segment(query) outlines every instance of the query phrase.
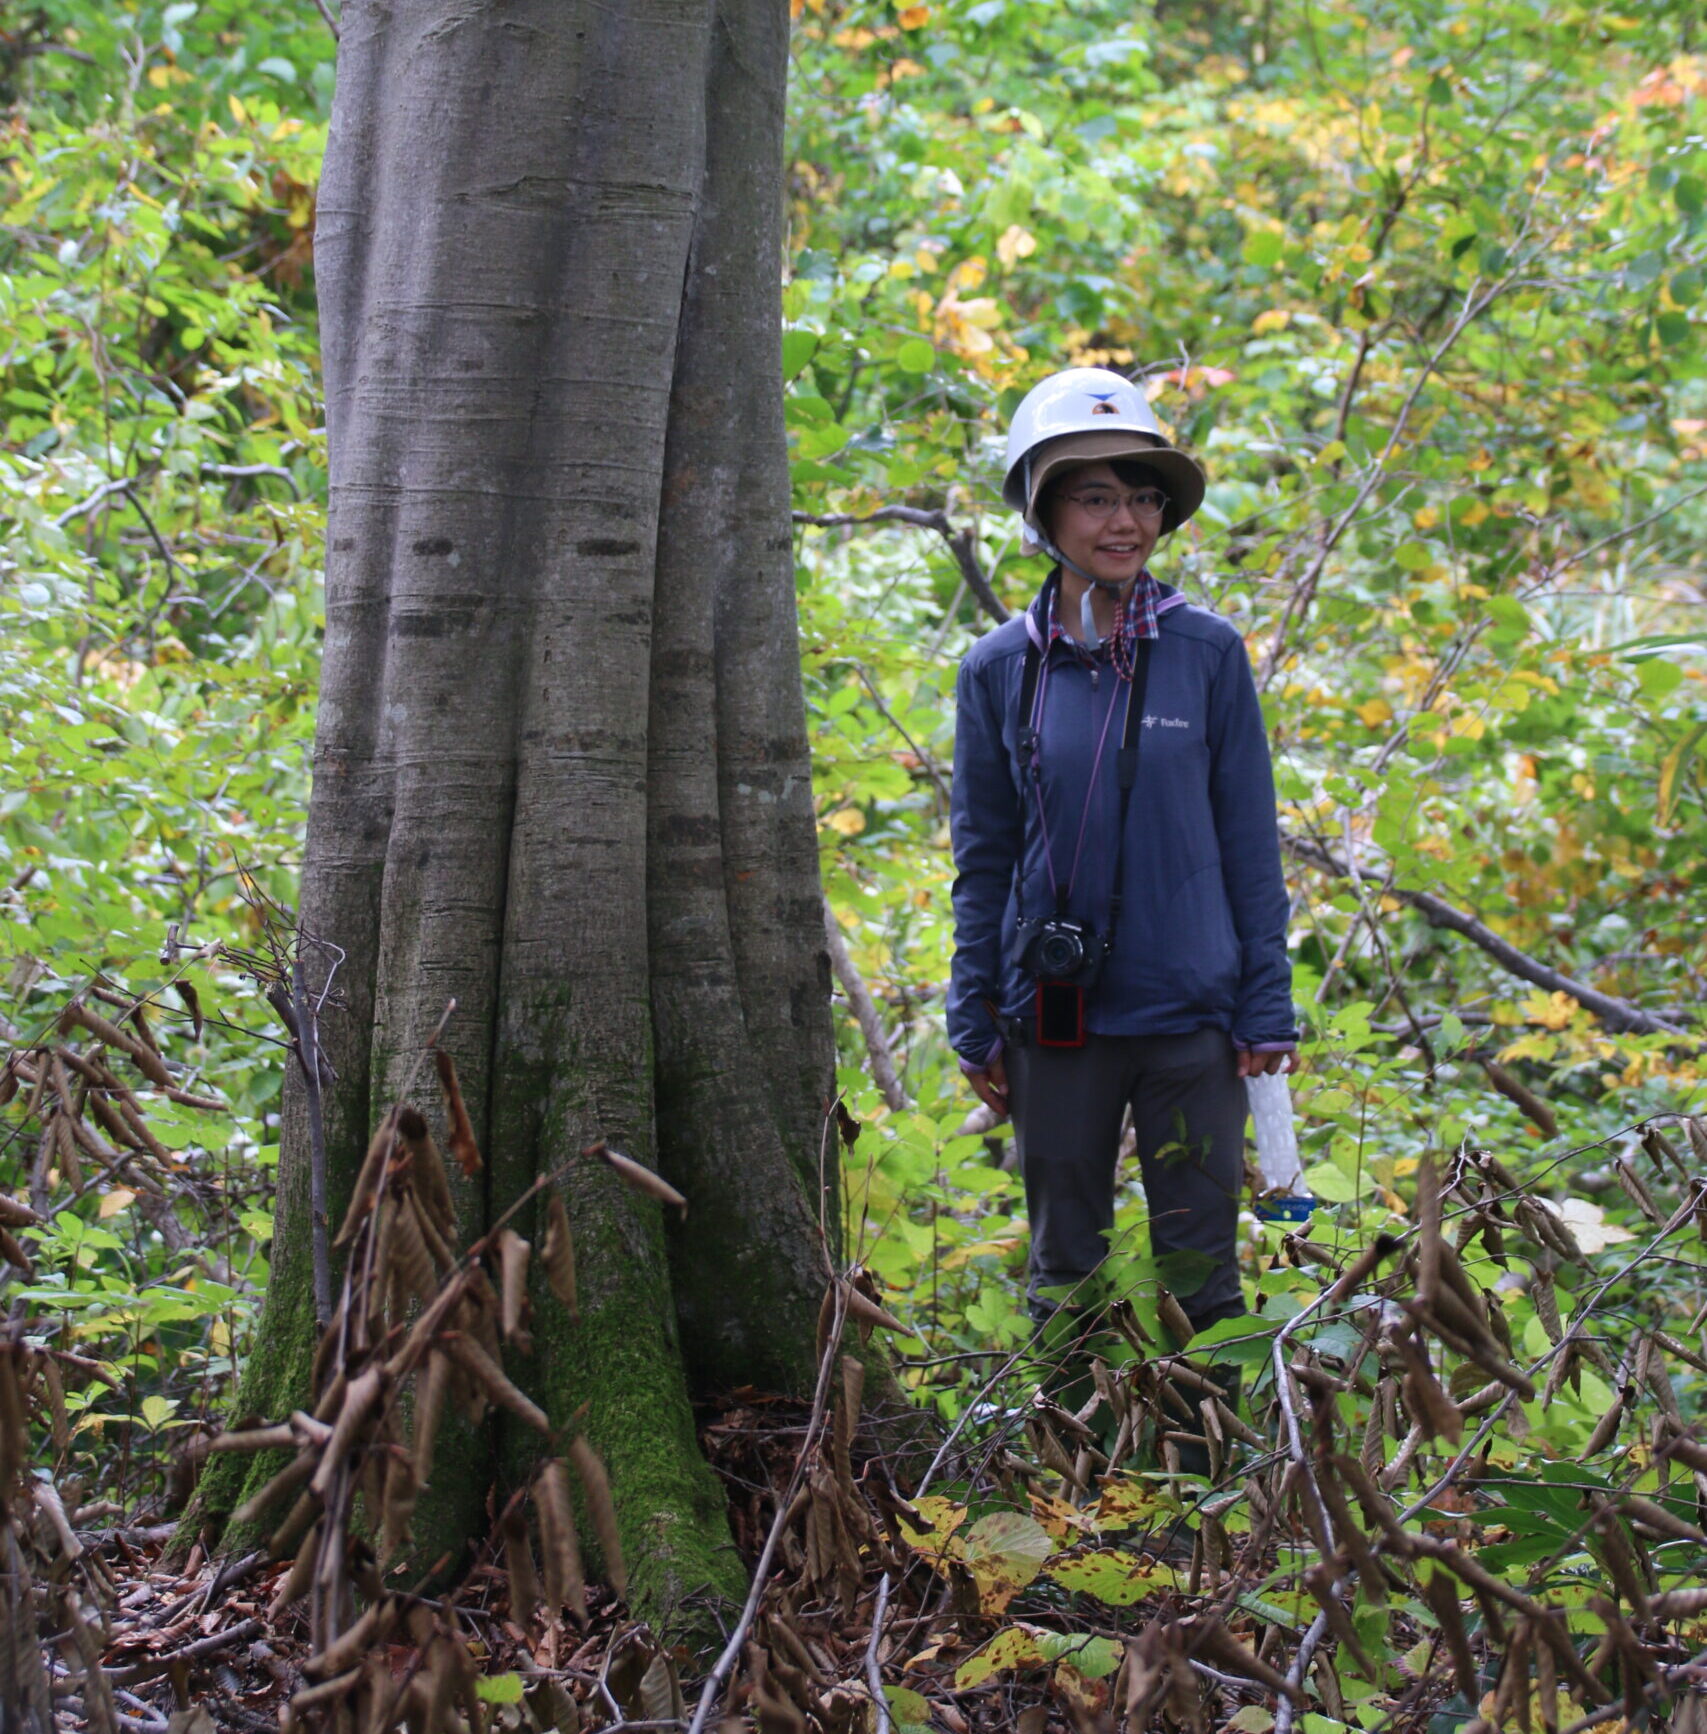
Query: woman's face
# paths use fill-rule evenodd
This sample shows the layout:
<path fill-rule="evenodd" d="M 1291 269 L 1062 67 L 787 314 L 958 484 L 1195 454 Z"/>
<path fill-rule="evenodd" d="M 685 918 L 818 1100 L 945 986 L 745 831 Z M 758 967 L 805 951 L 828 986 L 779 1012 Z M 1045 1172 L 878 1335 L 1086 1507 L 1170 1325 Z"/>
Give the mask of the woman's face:
<path fill-rule="evenodd" d="M 1132 498 L 1142 488 L 1120 480 L 1107 462 L 1082 465 L 1064 473 L 1053 485 L 1049 506 L 1051 537 L 1068 560 L 1099 581 L 1124 586 L 1136 578 L 1151 554 L 1161 531 L 1162 515 L 1142 516 L 1133 509 Z M 1101 497 L 1119 502 L 1109 517 L 1098 519 L 1080 502 Z"/>

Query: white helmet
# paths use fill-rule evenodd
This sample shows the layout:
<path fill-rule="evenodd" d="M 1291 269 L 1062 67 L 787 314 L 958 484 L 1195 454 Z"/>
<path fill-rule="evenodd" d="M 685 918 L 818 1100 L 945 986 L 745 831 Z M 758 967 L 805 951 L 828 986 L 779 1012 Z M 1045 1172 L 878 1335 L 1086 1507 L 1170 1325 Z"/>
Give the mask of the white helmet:
<path fill-rule="evenodd" d="M 1016 410 L 1009 429 L 1003 498 L 1040 537 L 1047 532 L 1036 516 L 1037 501 L 1050 474 L 1066 466 L 1125 457 L 1136 458 L 1156 472 L 1169 501 L 1162 523 L 1163 534 L 1176 528 L 1200 508 L 1206 486 L 1203 472 L 1193 459 L 1174 448 L 1164 436 L 1142 391 L 1128 379 L 1107 369 L 1082 367 L 1056 372 L 1031 389 Z"/>

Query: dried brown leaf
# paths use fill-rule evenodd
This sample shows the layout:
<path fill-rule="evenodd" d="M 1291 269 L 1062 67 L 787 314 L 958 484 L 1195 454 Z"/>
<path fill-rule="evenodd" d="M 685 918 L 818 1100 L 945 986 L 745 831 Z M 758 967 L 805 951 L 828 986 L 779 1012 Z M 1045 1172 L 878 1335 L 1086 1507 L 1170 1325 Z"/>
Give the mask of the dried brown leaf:
<path fill-rule="evenodd" d="M 454 1062 L 450 1054 L 441 1047 L 434 1047 L 434 1061 L 445 1100 L 450 1126 L 450 1146 L 464 1176 L 470 1178 L 480 1172 L 483 1162 L 462 1094 Z"/>
<path fill-rule="evenodd" d="M 582 1483 L 587 1505 L 599 1543 L 607 1578 L 619 1597 L 626 1599 L 627 1581 L 616 1510 L 603 1462 L 584 1436 L 576 1436 L 569 1448 L 569 1456 Z"/>
<path fill-rule="evenodd" d="M 443 1159 L 420 1112 L 408 1104 L 399 1104 L 397 1111 L 398 1135 L 410 1159 L 410 1173 L 417 1195 L 425 1206 L 426 1219 L 445 1242 L 453 1241 L 456 1235 L 456 1214 Z"/>
<path fill-rule="evenodd" d="M 28 1226 L 38 1224 L 44 1219 L 27 1204 L 0 1191 L 0 1224 L 11 1226 Z"/>
<path fill-rule="evenodd" d="M 451 1363 L 442 1349 L 435 1348 L 428 1353 L 426 1364 L 417 1382 L 416 1406 L 411 1437 L 412 1460 L 418 1483 L 424 1487 L 430 1482 L 437 1433 L 449 1393 L 452 1371 Z"/>
<path fill-rule="evenodd" d="M 205 1020 L 199 993 L 195 986 L 186 980 L 181 979 L 174 984 L 178 996 L 191 1017 L 193 1036 L 198 1043 L 202 1038 Z"/>
<path fill-rule="evenodd" d="M 285 1496 L 298 1490 L 311 1478 L 318 1459 L 317 1451 L 309 1450 L 301 1453 L 273 1477 L 233 1513 L 232 1522 L 240 1527 L 259 1522 L 269 1509 Z"/>
<path fill-rule="evenodd" d="M 315 1494 L 324 1499 L 334 1477 L 356 1445 L 357 1438 L 383 1393 L 384 1381 L 382 1368 L 369 1368 L 348 1383 L 332 1432 L 310 1485 Z"/>
<path fill-rule="evenodd" d="M 505 1408 L 543 1434 L 550 1436 L 551 1424 L 543 1410 L 521 1391 L 471 1336 L 465 1334 L 447 1340 L 445 1348 L 454 1361 L 495 1405 Z"/>
<path fill-rule="evenodd" d="M 0 1259 L 14 1267 L 27 1278 L 34 1278 L 34 1266 L 26 1250 L 5 1227 L 0 1227 Z"/>
<path fill-rule="evenodd" d="M 344 1246 L 351 1242 L 373 1203 L 387 1161 L 397 1147 L 397 1112 L 394 1108 L 383 1117 L 371 1140 L 357 1177 L 343 1221 L 333 1242 L 334 1246 Z"/>
<path fill-rule="evenodd" d="M 546 1227 L 541 1253 L 552 1292 L 568 1311 L 572 1320 L 578 1322 L 579 1316 L 574 1245 L 567 1210 L 560 1192 L 552 1188 L 546 1207 Z"/>
<path fill-rule="evenodd" d="M 847 1314 L 864 1325 L 879 1327 L 904 1334 L 912 1334 L 909 1328 L 851 1284 L 844 1285 Z"/>
<path fill-rule="evenodd" d="M 420 1487 L 413 1454 L 393 1449 L 388 1456 L 381 1506 L 381 1529 L 380 1562 L 382 1567 L 397 1556 L 406 1541 Z"/>
<path fill-rule="evenodd" d="M 312 1583 L 318 1559 L 323 1528 L 321 1520 L 317 1519 L 304 1538 L 288 1572 L 283 1579 L 268 1608 L 268 1621 L 276 1621 L 283 1611 L 308 1591 Z"/>
<path fill-rule="evenodd" d="M 394 1597 L 387 1596 L 364 1611 L 349 1628 L 323 1650 L 309 1658 L 303 1665 L 304 1673 L 321 1679 L 340 1674 L 357 1665 L 368 1650 L 384 1643 L 397 1619 L 397 1604 Z"/>
<path fill-rule="evenodd" d="M 601 1159 L 632 1187 L 679 1209 L 684 1220 L 687 1212 L 687 1200 L 678 1190 L 654 1170 L 610 1148 L 602 1139 L 587 1148 L 583 1153 Z"/>
<path fill-rule="evenodd" d="M 552 1615 L 567 1604 L 579 1624 L 586 1622 L 585 1583 L 578 1537 L 574 1522 L 567 1466 L 563 1460 L 553 1458 L 544 1463 L 535 1479 L 534 1496 L 540 1519 L 546 1601 Z"/>
<path fill-rule="evenodd" d="M 511 1505 L 504 1514 L 500 1524 L 510 1599 L 510 1618 L 525 1631 L 529 1625 L 539 1602 L 539 1580 L 536 1571 L 525 1517 L 519 1505 Z"/>
<path fill-rule="evenodd" d="M 505 1229 L 500 1235 L 498 1244 L 501 1278 L 501 1329 L 506 1341 L 525 1335 L 526 1282 L 531 1253 L 531 1244 L 513 1230 Z"/>
<path fill-rule="evenodd" d="M 61 1034 L 68 1034 L 72 1028 L 80 1025 L 98 1041 L 128 1056 L 149 1081 L 163 1088 L 171 1087 L 172 1079 L 160 1055 L 151 1047 L 79 1001 L 74 1000 L 66 1008 L 59 1021 Z"/>

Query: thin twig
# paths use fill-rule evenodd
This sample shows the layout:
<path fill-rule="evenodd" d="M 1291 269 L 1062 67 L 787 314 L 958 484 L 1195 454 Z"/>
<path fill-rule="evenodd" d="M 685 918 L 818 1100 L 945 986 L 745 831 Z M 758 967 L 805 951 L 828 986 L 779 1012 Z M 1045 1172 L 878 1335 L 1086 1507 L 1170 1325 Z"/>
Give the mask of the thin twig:
<path fill-rule="evenodd" d="M 317 1013 L 305 986 L 303 961 L 299 950 L 293 973 L 293 1005 L 298 1027 L 298 1056 L 306 1090 L 310 1140 L 310 1197 L 314 1308 L 317 1329 L 324 1331 L 332 1315 L 332 1302 L 327 1191 L 327 1160 L 320 1069 Z"/>
<path fill-rule="evenodd" d="M 831 1379 L 847 1316 L 847 1282 L 838 1279 L 835 1288 L 834 1316 L 822 1354 L 806 1435 L 786 1489 L 780 1500 L 753 1575 L 752 1583 L 741 1614 L 706 1681 L 687 1734 L 702 1734 L 725 1684 L 736 1665 L 768 1581 L 770 1569 L 827 1414 Z"/>
<path fill-rule="evenodd" d="M 874 1734 L 891 1734 L 892 1723 L 882 1681 L 879 1651 L 891 1590 L 891 1576 L 885 1571 L 878 1586 L 865 1658 L 866 1677 L 872 1696 L 875 1721 Z"/>

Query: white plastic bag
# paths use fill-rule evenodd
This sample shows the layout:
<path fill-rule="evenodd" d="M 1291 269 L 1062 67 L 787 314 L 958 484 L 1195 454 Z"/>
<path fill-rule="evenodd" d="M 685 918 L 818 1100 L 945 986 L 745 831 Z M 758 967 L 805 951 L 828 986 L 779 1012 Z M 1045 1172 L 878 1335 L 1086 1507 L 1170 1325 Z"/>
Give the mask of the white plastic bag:
<path fill-rule="evenodd" d="M 1283 1072 L 1249 1076 L 1246 1084 L 1255 1137 L 1260 1184 L 1259 1213 L 1268 1216 L 1291 1216 L 1299 1214 L 1294 1201 L 1308 1205 L 1311 1196 L 1303 1177 L 1288 1076 Z"/>

